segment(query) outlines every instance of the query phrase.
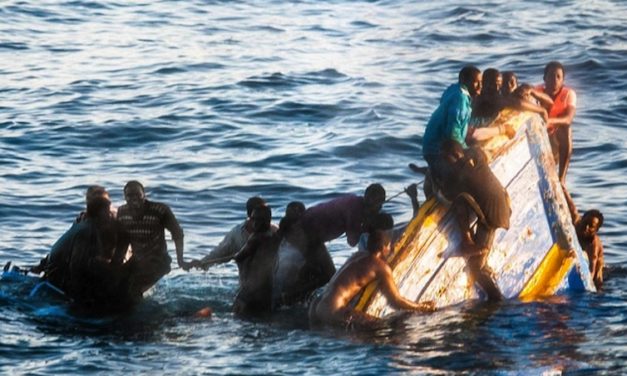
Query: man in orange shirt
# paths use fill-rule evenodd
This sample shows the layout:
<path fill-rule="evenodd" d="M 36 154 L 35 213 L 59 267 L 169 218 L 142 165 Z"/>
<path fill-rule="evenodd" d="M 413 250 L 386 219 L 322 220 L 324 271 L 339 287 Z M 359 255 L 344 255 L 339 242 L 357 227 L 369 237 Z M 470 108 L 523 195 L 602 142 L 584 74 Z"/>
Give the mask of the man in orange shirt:
<path fill-rule="evenodd" d="M 563 65 L 555 60 L 546 65 L 544 72 L 544 85 L 540 85 L 536 89 L 547 94 L 549 98 L 542 97 L 538 98 L 542 106 L 546 108 L 549 113 L 549 119 L 547 127 L 555 160 L 559 167 L 559 178 L 561 183 L 565 185 L 565 178 L 572 152 L 572 134 L 571 125 L 575 115 L 577 98 L 574 90 L 564 86 L 565 71 Z"/>

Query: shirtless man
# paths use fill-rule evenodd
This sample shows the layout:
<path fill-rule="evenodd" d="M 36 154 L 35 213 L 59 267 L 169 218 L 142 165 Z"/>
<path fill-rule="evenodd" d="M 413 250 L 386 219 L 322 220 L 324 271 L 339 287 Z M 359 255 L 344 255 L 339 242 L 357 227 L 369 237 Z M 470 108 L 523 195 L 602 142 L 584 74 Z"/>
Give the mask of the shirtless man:
<path fill-rule="evenodd" d="M 588 210 L 581 217 L 568 191 L 563 187 L 564 194 L 571 214 L 572 219 L 580 245 L 587 254 L 589 262 L 589 268 L 595 285 L 597 290 L 601 289 L 603 282 L 603 273 L 604 261 L 603 246 L 600 238 L 598 235 L 598 231 L 603 224 L 604 218 L 601 212 L 595 209 Z"/>
<path fill-rule="evenodd" d="M 275 264 L 279 238 L 271 229 L 271 209 L 264 205 L 254 209 L 250 218 L 252 225 L 253 233 L 247 241 L 245 245 L 234 257 L 238 267 L 240 285 L 234 301 L 233 309 L 234 313 L 245 316 L 270 313 L 272 306 L 273 273 Z"/>
<path fill-rule="evenodd" d="M 369 236 L 367 251 L 359 251 L 353 254 L 331 280 L 324 290 L 321 296 L 311 303 L 309 311 L 310 322 L 314 325 L 327 325 L 351 328 L 371 328 L 381 321 L 378 318 L 352 309 L 350 303 L 365 286 L 374 281 L 378 282 L 382 292 L 388 300 L 391 305 L 398 309 L 420 311 L 433 311 L 433 303 L 416 303 L 402 297 L 399 292 L 392 275 L 392 271 L 386 260 L 391 250 L 391 236 L 390 231 L 393 227 L 393 219 L 389 214 L 379 213 L 372 221 L 372 229 Z"/>

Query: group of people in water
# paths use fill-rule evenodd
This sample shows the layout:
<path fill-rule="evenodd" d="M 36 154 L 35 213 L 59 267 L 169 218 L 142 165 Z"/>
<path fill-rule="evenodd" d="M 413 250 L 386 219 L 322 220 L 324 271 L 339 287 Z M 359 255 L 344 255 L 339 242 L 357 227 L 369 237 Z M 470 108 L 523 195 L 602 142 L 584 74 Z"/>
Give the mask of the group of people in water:
<path fill-rule="evenodd" d="M 591 274 L 598 290 L 603 284 L 603 249 L 598 233 L 603 221 L 603 215 L 597 210 L 590 210 L 580 216 L 566 187 L 565 180 L 572 152 L 572 133 L 571 126 L 576 110 L 576 94 L 574 90 L 564 85 L 565 69 L 561 63 L 553 61 L 545 66 L 542 85 L 519 84 L 514 72 L 501 72 L 491 67 L 482 73 L 476 66 L 466 66 L 461 69 L 457 83 L 448 87 L 441 97 L 440 104 L 429 120 L 423 139 L 423 156 L 429 167 L 425 193 L 427 197 L 439 192 L 442 198 L 450 201 L 462 234 L 462 252 L 466 257 L 471 274 L 491 299 L 500 299 L 501 295 L 492 276 L 492 272 L 486 262 L 497 228 L 508 229 L 511 212 L 509 195 L 489 168 L 485 154 L 477 144 L 501 134 L 513 139 L 516 133 L 506 122 L 497 127 L 490 126 L 505 108 L 536 112 L 545 120 L 555 163 L 558 167 L 558 177 L 581 245 L 588 256 Z M 477 218 L 475 232 L 471 228 L 471 221 Z"/>
<path fill-rule="evenodd" d="M 137 181 L 129 181 L 124 188 L 125 204 L 113 211 L 107 190 L 100 186 L 90 186 L 86 193 L 86 210 L 78 216 L 70 229 L 53 245 L 50 253 L 30 271 L 39 273 L 81 307 L 100 310 L 122 309 L 137 303 L 145 292 L 170 271 L 171 258 L 167 250 L 165 231 L 170 233 L 176 249 L 177 264 L 186 271 L 194 268 L 206 270 L 214 265 L 235 261 L 239 272 L 239 287 L 233 303 L 234 313 L 244 316 L 268 314 L 282 306 L 308 302 L 311 324 L 369 327 L 379 319 L 352 308 L 352 301 L 367 284 L 376 281 L 390 304 L 398 309 L 428 311 L 435 309 L 433 302 L 416 303 L 400 295 L 387 262 L 394 240 L 394 221 L 390 215 L 381 211 L 387 195 L 381 184 L 370 184 L 362 195 L 346 194 L 308 208 L 299 200 L 289 203 L 278 226 L 272 223 L 272 210 L 261 197 L 251 197 L 246 203 L 246 218 L 230 230 L 219 244 L 206 256 L 189 261 L 184 260 L 184 233 L 170 207 L 147 199 L 143 185 Z M 516 132 L 508 125 L 486 127 L 506 107 L 538 113 L 544 118 L 552 143 L 562 185 L 581 245 L 588 255 L 594 283 L 600 288 L 603 281 L 603 249 L 597 233 L 604 220 L 599 210 L 591 210 L 580 216 L 564 184 L 572 147 L 570 126 L 576 109 L 576 92 L 564 86 L 564 67 L 552 61 L 544 70 L 544 85 L 534 87 L 518 83 L 514 73 L 488 69 L 483 72 L 472 65 L 460 70 L 458 82 L 447 88 L 429 121 L 423 139 L 423 156 L 429 167 L 424 186 L 426 197 L 436 196 L 450 204 L 462 234 L 461 252 L 465 257 L 472 277 L 491 300 L 503 299 L 487 262 L 496 229 L 509 227 L 511 209 L 509 195 L 490 169 L 486 155 L 475 143 L 501 134 L 513 139 Z M 337 272 L 325 243 L 345 235 L 350 247 L 360 247 Z M 404 190 L 410 198 L 415 216 L 419 208 L 417 186 L 413 184 Z"/>

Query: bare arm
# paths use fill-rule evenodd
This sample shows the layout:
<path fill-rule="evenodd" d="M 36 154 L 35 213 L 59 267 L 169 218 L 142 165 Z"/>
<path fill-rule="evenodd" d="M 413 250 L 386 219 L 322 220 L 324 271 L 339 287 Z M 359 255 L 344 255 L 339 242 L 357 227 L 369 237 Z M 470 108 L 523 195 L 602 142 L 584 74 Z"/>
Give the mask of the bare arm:
<path fill-rule="evenodd" d="M 511 125 L 507 124 L 502 124 L 497 127 L 495 126 L 476 128 L 474 128 L 470 138 L 473 141 L 478 142 L 488 140 L 496 136 L 502 135 L 506 135 L 510 139 L 515 136 L 516 132 Z"/>
<path fill-rule="evenodd" d="M 567 127 L 571 125 L 575 115 L 576 111 L 575 107 L 569 105 L 566 110 L 562 116 L 554 118 L 550 118 L 548 124 L 550 129 L 551 128 Z"/>
<path fill-rule="evenodd" d="M 601 241 L 598 235 L 596 235 L 592 244 L 594 255 L 593 260 L 591 260 L 592 266 L 592 274 L 593 280 L 597 289 L 600 289 L 603 283 L 604 254 L 603 250 L 603 246 Z"/>
<path fill-rule="evenodd" d="M 381 286 L 382 292 L 390 304 L 397 309 L 401 309 L 419 311 L 433 311 L 433 302 L 425 303 L 416 303 L 401 296 L 399 291 L 393 279 L 391 268 L 384 262 L 379 260 L 377 268 L 377 277 Z"/>
<path fill-rule="evenodd" d="M 553 99 L 547 94 L 541 91 L 537 90 L 533 89 L 535 90 L 531 90 L 531 96 L 535 98 L 546 111 L 550 111 L 554 103 Z"/>
<path fill-rule="evenodd" d="M 418 185 L 414 183 L 405 188 L 404 191 L 409 197 L 412 205 L 413 215 L 412 213 L 412 218 L 415 218 L 418 213 L 420 206 L 420 204 L 418 200 L 417 186 Z"/>
<path fill-rule="evenodd" d="M 580 217 L 573 200 L 565 186 L 562 183 L 562 190 L 568 206 L 571 216 L 572 221 L 575 225 L 579 222 L 580 218 Z"/>

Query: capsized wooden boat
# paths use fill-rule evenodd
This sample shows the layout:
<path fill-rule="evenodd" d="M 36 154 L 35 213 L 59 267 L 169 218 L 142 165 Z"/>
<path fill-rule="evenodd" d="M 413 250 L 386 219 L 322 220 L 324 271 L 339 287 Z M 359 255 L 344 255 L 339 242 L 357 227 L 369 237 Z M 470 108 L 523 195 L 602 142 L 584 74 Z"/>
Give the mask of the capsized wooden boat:
<path fill-rule="evenodd" d="M 487 263 L 495 271 L 495 279 L 505 298 L 517 298 L 527 301 L 567 291 L 595 291 L 589 270 L 587 257 L 579 245 L 558 178 L 547 134 L 541 119 L 537 114 L 508 111 L 501 113 L 492 126 L 508 122 L 518 131 L 512 141 L 501 135 L 482 146 L 488 155 L 493 171 L 510 195 L 512 207 L 511 226 L 509 230 L 498 229 Z M 388 261 L 402 296 L 415 301 L 432 301 L 439 307 L 457 304 L 470 299 L 486 299 L 483 291 L 469 279 L 464 258 L 458 252 L 461 237 L 455 220 L 447 205 L 432 198 L 423 204 L 418 214 L 410 223 L 397 243 Z M 364 289 L 356 301 L 355 308 L 377 317 L 382 317 L 394 311 L 380 292 L 375 282 Z"/>

